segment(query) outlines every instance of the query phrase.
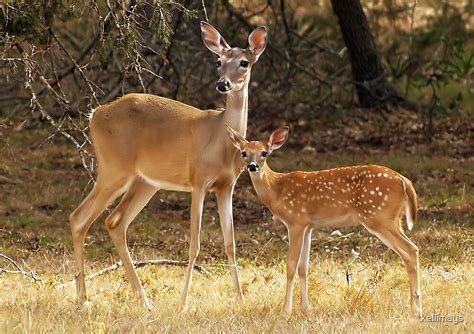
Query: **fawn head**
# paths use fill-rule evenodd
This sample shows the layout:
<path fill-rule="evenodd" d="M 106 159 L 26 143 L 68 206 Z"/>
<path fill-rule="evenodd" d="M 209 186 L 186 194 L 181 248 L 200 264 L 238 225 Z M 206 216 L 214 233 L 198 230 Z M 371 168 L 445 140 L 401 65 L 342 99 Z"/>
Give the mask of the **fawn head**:
<path fill-rule="evenodd" d="M 219 57 L 216 63 L 219 75 L 219 79 L 216 85 L 216 89 L 222 94 L 226 94 L 232 91 L 237 91 L 242 89 L 249 78 L 252 65 L 256 63 L 259 57 L 265 49 L 267 41 L 267 32 L 264 26 L 259 27 L 253 30 L 248 39 L 249 46 L 245 49 L 230 46 L 215 28 L 206 22 L 201 22 L 201 30 L 202 40 L 208 49 Z"/>
<path fill-rule="evenodd" d="M 226 126 L 230 139 L 233 144 L 240 152 L 242 158 L 246 165 L 246 169 L 251 173 L 256 173 L 261 171 L 267 159 L 273 151 L 279 149 L 286 141 L 288 137 L 289 129 L 287 126 L 281 128 L 273 132 L 266 144 L 258 141 L 248 141 L 236 131 L 226 124 Z"/>

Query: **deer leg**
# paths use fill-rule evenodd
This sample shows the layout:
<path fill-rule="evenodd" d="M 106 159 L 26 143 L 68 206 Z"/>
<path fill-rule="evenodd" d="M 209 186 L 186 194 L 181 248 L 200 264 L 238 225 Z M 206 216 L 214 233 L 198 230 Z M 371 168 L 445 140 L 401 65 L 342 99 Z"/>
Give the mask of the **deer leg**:
<path fill-rule="evenodd" d="M 309 265 L 310 254 L 311 246 L 311 242 L 312 228 L 308 228 L 304 236 L 303 247 L 300 260 L 298 266 L 298 274 L 300 278 L 301 292 L 301 311 L 305 312 L 309 311 L 310 306 L 309 305 L 308 291 L 307 280 Z"/>
<path fill-rule="evenodd" d="M 297 226 L 289 226 L 289 249 L 287 257 L 287 284 L 286 291 L 285 300 L 283 308 L 283 312 L 288 316 L 290 316 L 292 311 L 292 304 L 293 292 L 295 276 L 296 271 L 302 250 L 303 240 L 304 239 L 305 227 Z"/>
<path fill-rule="evenodd" d="M 227 255 L 230 264 L 230 268 L 234 290 L 238 298 L 242 300 L 242 292 L 240 286 L 235 255 L 235 244 L 233 223 L 232 204 L 232 198 L 233 186 L 229 188 L 221 191 L 217 193 L 218 208 L 220 219 L 221 226 L 223 234 L 225 251 Z"/>
<path fill-rule="evenodd" d="M 421 295 L 419 273 L 419 251 L 417 246 L 405 236 L 399 226 L 388 229 L 379 228 L 375 229 L 372 227 L 368 231 L 375 235 L 385 244 L 399 255 L 404 262 L 407 272 L 410 286 L 411 306 L 412 316 L 416 318 L 420 318 L 422 314 Z"/>
<path fill-rule="evenodd" d="M 89 228 L 92 224 L 105 209 L 109 205 L 120 195 L 121 191 L 126 184 L 126 179 L 121 179 L 114 182 L 100 182 L 100 177 L 93 189 L 83 201 L 71 214 L 69 219 L 73 242 L 74 251 L 75 269 L 76 293 L 78 302 L 82 304 L 86 298 L 85 276 L 84 265 L 84 245 L 85 237 Z"/>
<path fill-rule="evenodd" d="M 192 279 L 195 262 L 200 250 L 200 246 L 199 233 L 200 233 L 202 216 L 204 197 L 205 199 L 205 193 L 204 189 L 198 188 L 192 192 L 191 214 L 190 221 L 190 235 L 189 256 L 189 260 L 187 272 L 181 298 L 182 311 L 186 311 L 188 304 L 188 297 L 189 289 Z"/>
<path fill-rule="evenodd" d="M 126 235 L 128 227 L 133 220 L 148 202 L 156 192 L 157 188 L 149 184 L 140 177 L 136 177 L 128 190 L 118 205 L 106 219 L 105 222 L 110 236 L 116 248 L 118 254 L 123 264 L 126 276 L 137 296 L 144 304 L 146 308 L 151 308 L 151 304 L 146 297 L 145 293 L 134 268 L 126 241 Z"/>
<path fill-rule="evenodd" d="M 405 242 L 404 245 L 405 251 L 407 255 L 404 260 L 407 272 L 409 277 L 411 297 L 412 311 L 412 316 L 416 318 L 422 318 L 421 290 L 420 285 L 419 254 L 419 250 L 417 246 L 401 232 L 401 234 Z"/>

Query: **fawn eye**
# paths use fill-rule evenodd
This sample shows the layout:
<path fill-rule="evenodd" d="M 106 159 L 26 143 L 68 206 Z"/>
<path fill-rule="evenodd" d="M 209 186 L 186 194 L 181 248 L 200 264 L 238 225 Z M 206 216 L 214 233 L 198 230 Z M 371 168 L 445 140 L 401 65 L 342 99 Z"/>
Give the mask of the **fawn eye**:
<path fill-rule="evenodd" d="M 261 154 L 262 157 L 266 157 L 268 154 L 269 153 L 265 151 L 264 150 Z"/>
<path fill-rule="evenodd" d="M 221 60 L 217 60 L 216 62 L 216 66 L 219 68 L 221 65 Z"/>
<path fill-rule="evenodd" d="M 244 158 L 248 157 L 247 156 L 247 154 L 244 150 L 242 153 L 241 151 L 241 156 Z"/>
<path fill-rule="evenodd" d="M 244 60 L 243 59 L 240 63 L 240 67 L 241 65 L 242 67 L 247 68 L 249 64 L 249 62 Z"/>

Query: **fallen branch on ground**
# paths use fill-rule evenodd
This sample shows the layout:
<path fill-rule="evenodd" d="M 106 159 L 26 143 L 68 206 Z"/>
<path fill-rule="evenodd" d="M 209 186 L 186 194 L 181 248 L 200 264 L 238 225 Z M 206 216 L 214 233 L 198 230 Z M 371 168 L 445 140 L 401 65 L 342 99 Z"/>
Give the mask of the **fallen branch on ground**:
<path fill-rule="evenodd" d="M 135 268 L 143 267 L 147 265 L 165 265 L 187 267 L 189 262 L 185 261 L 180 261 L 165 259 L 160 259 L 156 260 L 152 260 L 132 261 Z M 86 277 L 86 280 L 91 280 L 99 276 L 106 274 L 111 271 L 116 270 L 123 266 L 123 262 L 119 261 L 110 266 L 100 270 Z M 194 267 L 199 273 L 210 276 L 210 272 L 201 266 L 195 264 Z M 71 284 L 75 282 L 75 279 L 67 282 L 60 285 L 60 288 L 64 288 L 67 285 Z"/>
<path fill-rule="evenodd" d="M 17 270 L 13 270 L 2 268 L 0 268 L 0 275 L 5 273 L 12 274 L 22 274 L 23 276 L 28 277 L 32 279 L 37 283 L 38 279 L 35 272 L 31 270 L 31 269 L 27 264 L 25 260 L 21 260 L 23 264 L 29 271 L 24 270 L 16 261 L 5 255 L 1 253 L 0 254 L 0 258 L 4 259 L 13 265 Z"/>
<path fill-rule="evenodd" d="M 13 184 L 17 184 L 17 181 L 14 180 L 2 175 L 0 175 L 0 184 L 5 183 Z"/>

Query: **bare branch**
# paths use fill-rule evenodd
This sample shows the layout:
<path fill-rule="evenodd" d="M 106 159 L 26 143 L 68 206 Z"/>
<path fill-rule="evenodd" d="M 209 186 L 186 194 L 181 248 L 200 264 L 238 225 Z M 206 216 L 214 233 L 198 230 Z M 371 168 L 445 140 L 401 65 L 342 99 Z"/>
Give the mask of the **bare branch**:
<path fill-rule="evenodd" d="M 31 270 L 31 268 L 27 265 L 25 260 L 21 260 L 23 264 L 29 271 L 24 270 L 16 261 L 9 257 L 1 253 L 0 254 L 0 258 L 2 258 L 8 262 L 16 268 L 18 270 L 11 270 L 3 268 L 0 268 L 0 275 L 4 273 L 13 274 L 22 274 L 23 276 L 31 278 L 35 283 L 39 280 L 37 277 L 35 272 Z"/>
<path fill-rule="evenodd" d="M 79 72 L 83 78 L 87 85 L 91 93 L 94 100 L 98 106 L 99 102 L 97 98 L 96 92 L 93 86 L 100 90 L 100 88 L 90 80 L 89 79 L 85 74 L 81 67 L 72 56 L 69 51 L 59 39 L 50 27 L 49 31 L 55 40 L 56 40 L 61 48 L 70 59 L 72 62 L 74 66 Z"/>
<path fill-rule="evenodd" d="M 279 47 L 277 47 L 270 42 L 267 42 L 267 45 L 272 51 L 299 70 L 312 78 L 316 80 L 323 85 L 324 85 L 330 89 L 332 89 L 331 84 L 316 74 L 310 71 L 304 66 L 297 62 L 291 59 L 288 55 L 281 51 Z M 234 16 L 246 27 L 249 32 L 256 28 L 237 10 L 233 6 L 228 0 L 224 0 L 223 3 L 227 10 Z"/>
<path fill-rule="evenodd" d="M 159 259 L 155 260 L 149 260 L 133 261 L 134 268 L 144 267 L 148 265 L 160 265 L 171 266 L 188 267 L 188 261 L 179 261 L 167 259 Z M 101 276 L 118 269 L 122 267 L 123 263 L 119 261 L 90 275 L 85 278 L 87 280 L 91 280 L 99 276 Z M 195 264 L 194 268 L 200 273 L 207 276 L 212 276 L 206 269 L 199 265 Z M 75 279 L 67 282 L 60 285 L 59 288 L 63 288 L 70 284 L 75 283 Z"/>

